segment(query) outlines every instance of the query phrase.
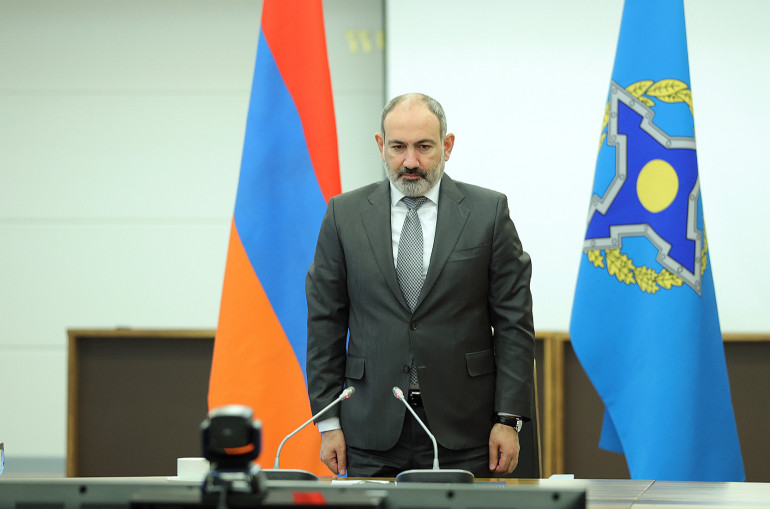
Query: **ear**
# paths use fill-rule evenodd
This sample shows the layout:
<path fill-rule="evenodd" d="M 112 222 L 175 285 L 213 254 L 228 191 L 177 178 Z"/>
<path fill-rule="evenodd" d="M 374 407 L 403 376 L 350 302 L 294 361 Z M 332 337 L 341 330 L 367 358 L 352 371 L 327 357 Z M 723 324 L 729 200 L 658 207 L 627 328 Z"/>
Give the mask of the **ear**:
<path fill-rule="evenodd" d="M 455 135 L 453 133 L 449 133 L 445 136 L 443 145 L 444 155 L 444 159 L 445 161 L 449 160 L 454 144 L 455 139 Z"/>
<path fill-rule="evenodd" d="M 379 149 L 381 156 L 381 157 L 384 161 L 384 137 L 379 133 L 375 133 L 375 139 Z"/>

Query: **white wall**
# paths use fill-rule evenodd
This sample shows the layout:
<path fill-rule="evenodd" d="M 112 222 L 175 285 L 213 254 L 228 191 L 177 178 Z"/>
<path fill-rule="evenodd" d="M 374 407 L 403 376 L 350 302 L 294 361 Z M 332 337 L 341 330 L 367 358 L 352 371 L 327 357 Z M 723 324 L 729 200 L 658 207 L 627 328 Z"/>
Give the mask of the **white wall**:
<path fill-rule="evenodd" d="M 457 140 L 446 171 L 455 178 L 504 191 L 510 198 L 512 215 L 525 246 L 533 257 L 534 321 L 537 329 L 567 331 L 593 178 L 599 138 L 624 2 L 601 0 L 549 0 L 536 2 L 521 0 L 475 0 L 471 2 L 421 1 L 418 10 L 411 0 L 388 0 L 386 14 L 388 43 L 386 88 L 389 96 L 410 91 L 423 91 L 442 102 Z M 702 194 L 722 329 L 726 332 L 770 332 L 770 272 L 764 269 L 770 242 L 767 234 L 770 212 L 766 195 L 770 187 L 770 164 L 764 150 L 769 136 L 770 103 L 767 99 L 770 3 L 763 0 L 686 0 L 685 7 Z"/>
<path fill-rule="evenodd" d="M 5 442 L 9 476 L 22 464 L 38 473 L 63 473 L 66 444 L 66 329 L 71 328 L 216 328 L 230 223 L 232 217 L 261 14 L 261 1 L 151 0 L 113 1 L 95 0 L 4 0 L 0 1 L 0 354 L 0 442 Z M 383 48 L 375 43 L 382 26 L 382 2 L 325 1 L 327 36 L 339 131 L 343 188 L 349 189 L 381 177 L 373 134 L 378 126 L 383 94 Z"/>

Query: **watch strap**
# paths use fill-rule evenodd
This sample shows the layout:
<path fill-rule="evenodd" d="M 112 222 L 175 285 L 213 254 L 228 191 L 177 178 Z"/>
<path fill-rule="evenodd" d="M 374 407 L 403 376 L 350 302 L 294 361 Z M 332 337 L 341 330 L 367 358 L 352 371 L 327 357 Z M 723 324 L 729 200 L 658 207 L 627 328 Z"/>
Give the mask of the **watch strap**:
<path fill-rule="evenodd" d="M 507 416 L 496 414 L 494 418 L 495 422 L 505 425 L 513 427 L 517 432 L 520 432 L 523 422 L 523 420 L 519 417 L 511 416 Z"/>

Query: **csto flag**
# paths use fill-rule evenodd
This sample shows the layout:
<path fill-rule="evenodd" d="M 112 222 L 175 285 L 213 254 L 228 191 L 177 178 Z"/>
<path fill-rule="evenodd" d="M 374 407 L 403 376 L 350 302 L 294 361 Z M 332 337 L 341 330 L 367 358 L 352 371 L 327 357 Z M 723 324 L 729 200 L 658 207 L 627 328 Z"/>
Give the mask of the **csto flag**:
<path fill-rule="evenodd" d="M 271 469 L 280 440 L 312 416 L 306 389 L 306 306 L 304 282 L 328 199 L 341 191 L 336 132 L 321 0 L 264 0 L 260 33 L 249 108 L 238 188 L 227 256 L 218 327 L 216 333 L 208 399 L 210 409 L 233 403 L 253 407 L 255 418 L 262 420 L 262 451 L 258 459 L 261 466 Z M 311 425 L 287 442 L 281 453 L 281 468 L 305 469 L 320 475 L 328 471 L 319 459 L 320 436 Z"/>
<path fill-rule="evenodd" d="M 698 172 L 683 4 L 682 0 L 626 0 L 601 138 L 570 327 L 574 350 L 605 405 L 605 412 L 600 447 L 624 454 L 632 478 L 663 480 L 742 481 L 745 477 L 731 397 L 715 297 Z"/>

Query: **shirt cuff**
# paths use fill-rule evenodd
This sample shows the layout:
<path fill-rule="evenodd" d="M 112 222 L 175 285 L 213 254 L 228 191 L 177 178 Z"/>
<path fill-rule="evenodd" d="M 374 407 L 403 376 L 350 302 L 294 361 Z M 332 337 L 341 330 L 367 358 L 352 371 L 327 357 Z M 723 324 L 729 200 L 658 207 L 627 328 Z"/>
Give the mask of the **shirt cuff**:
<path fill-rule="evenodd" d="M 341 429 L 341 426 L 340 422 L 339 417 L 329 417 L 318 422 L 317 425 L 318 431 L 321 433 L 337 429 Z"/>

